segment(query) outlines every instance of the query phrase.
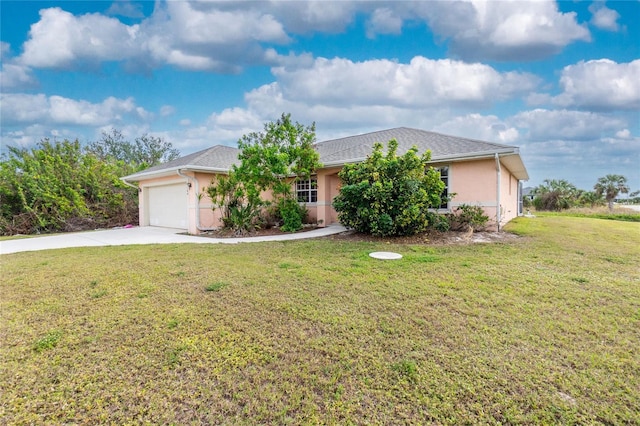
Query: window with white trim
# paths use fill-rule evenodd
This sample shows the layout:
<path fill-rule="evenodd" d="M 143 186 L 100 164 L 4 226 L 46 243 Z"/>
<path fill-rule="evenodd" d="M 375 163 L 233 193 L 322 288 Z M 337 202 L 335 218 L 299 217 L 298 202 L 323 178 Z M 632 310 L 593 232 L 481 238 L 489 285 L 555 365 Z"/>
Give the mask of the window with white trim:
<path fill-rule="evenodd" d="M 441 195 L 442 203 L 439 208 L 442 209 L 448 209 L 449 207 L 447 198 L 449 195 L 449 168 L 450 167 L 446 166 L 436 168 L 440 173 L 441 181 L 446 185 Z"/>
<path fill-rule="evenodd" d="M 307 180 L 297 180 L 295 185 L 297 201 L 304 203 L 313 203 L 317 202 L 317 178 L 311 178 Z"/>

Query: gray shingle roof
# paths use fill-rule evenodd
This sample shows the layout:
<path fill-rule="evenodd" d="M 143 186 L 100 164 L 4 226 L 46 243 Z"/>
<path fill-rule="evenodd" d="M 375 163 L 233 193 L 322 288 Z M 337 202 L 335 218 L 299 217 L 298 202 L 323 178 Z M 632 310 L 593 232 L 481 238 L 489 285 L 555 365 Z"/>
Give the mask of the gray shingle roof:
<path fill-rule="evenodd" d="M 360 161 L 372 152 L 373 146 L 376 142 L 381 142 L 386 147 L 388 141 L 395 138 L 398 142 L 398 154 L 405 154 L 413 145 L 417 146 L 420 155 L 430 148 L 432 155 L 432 160 L 445 159 L 470 156 L 485 153 L 512 151 L 517 152 L 517 148 L 512 146 L 439 134 L 438 133 L 403 127 L 385 130 L 321 142 L 316 145 L 322 163 L 327 165 L 338 164 Z"/>
<path fill-rule="evenodd" d="M 125 177 L 122 179 L 134 181 L 141 177 L 150 176 L 167 171 L 182 169 L 191 169 L 214 170 L 220 171 L 229 170 L 233 164 L 239 163 L 238 158 L 240 151 L 238 148 L 221 145 L 215 145 L 215 146 L 193 153 L 159 165 L 149 168 L 137 173 Z"/>
<path fill-rule="evenodd" d="M 521 169 L 516 173 L 528 180 L 528 175 L 519 157 L 518 147 L 446 135 L 422 130 L 403 127 L 391 129 L 320 142 L 314 145 L 320 155 L 320 161 L 326 166 L 342 165 L 348 163 L 362 161 L 372 152 L 373 146 L 376 142 L 381 142 L 385 147 L 388 141 L 395 138 L 398 142 L 398 154 L 402 155 L 413 146 L 417 146 L 420 155 L 430 148 L 432 154 L 432 161 L 464 159 L 479 156 L 488 156 L 496 153 L 514 155 L 517 160 L 516 168 Z M 225 171 L 230 169 L 233 164 L 237 164 L 240 151 L 236 148 L 222 145 L 217 145 L 212 147 L 145 170 L 141 172 L 121 178 L 128 181 L 135 181 L 141 178 L 157 176 L 181 169 L 186 169 L 208 171 Z"/>

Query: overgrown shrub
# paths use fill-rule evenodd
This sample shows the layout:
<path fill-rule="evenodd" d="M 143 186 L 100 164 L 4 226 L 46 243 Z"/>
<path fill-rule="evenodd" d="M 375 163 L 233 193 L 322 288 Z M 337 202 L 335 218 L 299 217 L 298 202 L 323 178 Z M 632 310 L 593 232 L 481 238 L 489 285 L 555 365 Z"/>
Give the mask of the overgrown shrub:
<path fill-rule="evenodd" d="M 486 225 L 490 217 L 486 215 L 482 207 L 463 204 L 456 208 L 454 212 L 450 217 L 450 225 L 452 230 L 471 230 L 475 231 L 483 229 Z"/>
<path fill-rule="evenodd" d="M 229 208 L 229 216 L 223 219 L 223 222 L 226 227 L 233 229 L 236 235 L 244 235 L 260 228 L 262 224 L 261 219 L 261 206 L 251 203 L 241 204 L 234 205 Z"/>
<path fill-rule="evenodd" d="M 450 230 L 451 226 L 449 215 L 444 214 L 440 214 L 435 212 L 430 211 L 427 215 L 429 223 L 429 228 L 439 232 L 446 232 Z"/>
<path fill-rule="evenodd" d="M 429 224 L 429 208 L 437 208 L 441 203 L 441 195 L 444 189 L 444 185 L 437 170 L 427 166 L 430 159 L 430 150 L 421 157 L 417 155 L 417 148 L 413 147 L 401 157 L 397 155 L 398 142 L 393 139 L 388 144 L 388 153 L 384 156 L 382 143 L 376 143 L 373 152 L 364 162 L 345 165 L 339 174 L 343 184 L 338 195 L 333 202 L 341 223 L 360 232 L 381 236 L 410 235 L 425 231 Z"/>
<path fill-rule="evenodd" d="M 134 223 L 138 222 L 137 191 L 127 186 L 119 179 L 121 175 L 118 164 L 102 161 L 92 154 L 83 152 L 79 142 L 73 141 L 52 142 L 46 138 L 31 150 L 8 147 L 8 153 L 0 164 L 0 230 L 5 236 L 20 233 L 25 234 L 56 231 L 75 231 L 85 229 Z"/>

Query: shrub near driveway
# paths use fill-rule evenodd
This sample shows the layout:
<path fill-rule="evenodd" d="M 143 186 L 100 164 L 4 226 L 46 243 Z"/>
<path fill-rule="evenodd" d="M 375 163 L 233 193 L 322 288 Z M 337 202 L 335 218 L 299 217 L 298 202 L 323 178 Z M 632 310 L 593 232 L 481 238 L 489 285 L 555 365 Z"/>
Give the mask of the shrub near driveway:
<path fill-rule="evenodd" d="M 514 220 L 507 228 L 523 236 L 514 243 L 437 247 L 323 240 L 223 246 L 176 245 L 84 248 L 3 255 L 0 307 L 2 419 L 9 424 L 101 423 L 382 424 L 478 424 L 639 423 L 640 365 L 636 342 L 640 341 L 640 233 L 636 223 L 562 217 Z M 381 249 L 403 253 L 403 260 L 384 262 L 369 258 L 367 253 Z"/>

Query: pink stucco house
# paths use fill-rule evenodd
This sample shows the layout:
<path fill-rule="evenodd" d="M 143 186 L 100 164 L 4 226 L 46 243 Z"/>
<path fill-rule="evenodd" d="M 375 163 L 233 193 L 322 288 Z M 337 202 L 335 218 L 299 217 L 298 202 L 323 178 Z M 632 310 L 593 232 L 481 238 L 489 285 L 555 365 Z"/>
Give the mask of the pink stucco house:
<path fill-rule="evenodd" d="M 340 183 L 338 173 L 345 164 L 363 161 L 372 151 L 375 142 L 385 143 L 394 137 L 399 142 L 398 153 L 402 154 L 415 144 L 421 153 L 429 149 L 432 153 L 431 166 L 440 169 L 443 181 L 447 184 L 447 192 L 456 194 L 452 201 L 440 207 L 442 211 L 449 211 L 462 204 L 480 205 L 491 219 L 494 228 L 498 228 L 522 213 L 521 200 L 521 182 L 530 179 L 517 147 L 463 138 L 410 128 L 402 127 L 315 143 L 323 167 L 307 182 L 297 182 L 295 190 L 300 201 L 305 203 L 312 217 L 321 227 L 337 222 L 337 214 L 332 205 L 332 200 L 339 193 Z M 122 178 L 125 182 L 138 184 L 139 192 L 140 226 L 155 226 L 185 229 L 192 234 L 219 227 L 221 223 L 219 210 L 214 210 L 205 190 L 214 175 L 227 173 L 238 157 L 239 150 L 233 147 L 217 145 L 212 147 Z"/>

